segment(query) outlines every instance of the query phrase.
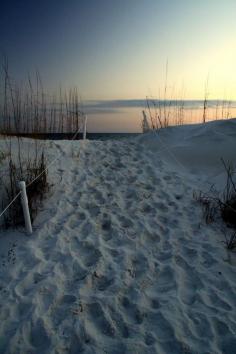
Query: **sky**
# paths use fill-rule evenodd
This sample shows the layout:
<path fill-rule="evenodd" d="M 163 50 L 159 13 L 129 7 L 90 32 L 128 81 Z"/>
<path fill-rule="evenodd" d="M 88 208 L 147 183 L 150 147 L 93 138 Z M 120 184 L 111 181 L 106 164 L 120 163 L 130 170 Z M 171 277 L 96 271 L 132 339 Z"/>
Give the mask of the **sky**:
<path fill-rule="evenodd" d="M 223 98 L 236 99 L 236 19 L 236 0 L 86 0 L 13 0 L 3 1 L 1 2 L 0 23 L 0 54 L 8 57 L 11 74 L 19 81 L 27 77 L 28 73 L 39 71 L 44 85 L 49 92 L 58 86 L 69 87 L 77 86 L 83 100 L 98 100 L 139 99 L 151 96 L 163 98 L 165 82 L 167 82 L 167 92 L 169 97 L 193 99 L 202 99 L 204 95 L 204 87 L 208 79 L 209 99 Z"/>

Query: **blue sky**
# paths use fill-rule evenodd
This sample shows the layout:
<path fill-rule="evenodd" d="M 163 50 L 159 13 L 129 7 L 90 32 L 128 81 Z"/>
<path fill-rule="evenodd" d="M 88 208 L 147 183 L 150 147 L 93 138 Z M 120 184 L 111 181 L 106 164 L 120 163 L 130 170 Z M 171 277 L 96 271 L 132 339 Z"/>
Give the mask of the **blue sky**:
<path fill-rule="evenodd" d="M 209 92 L 212 99 L 225 96 L 236 100 L 236 76 L 235 72 L 236 52 L 236 24 L 235 20 L 236 0 L 187 0 L 119 0 L 115 1 L 101 0 L 57 0 L 41 0 L 40 2 L 25 0 L 18 1 L 1 1 L 0 26 L 0 51 L 8 56 L 12 75 L 18 79 L 22 79 L 35 70 L 39 70 L 45 87 L 50 90 L 61 85 L 65 87 L 78 86 L 83 99 L 127 99 L 144 98 L 147 94 L 162 98 L 165 81 L 165 67 L 168 58 L 168 94 L 181 97 L 184 86 L 185 98 L 202 99 L 206 79 L 209 74 Z"/>

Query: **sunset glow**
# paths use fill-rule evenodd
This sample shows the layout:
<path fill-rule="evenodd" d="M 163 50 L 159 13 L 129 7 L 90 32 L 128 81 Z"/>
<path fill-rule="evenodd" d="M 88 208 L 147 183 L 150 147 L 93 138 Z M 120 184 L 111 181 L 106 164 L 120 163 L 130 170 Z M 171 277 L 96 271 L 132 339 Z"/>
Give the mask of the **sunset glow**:
<path fill-rule="evenodd" d="M 210 99 L 221 98 L 236 99 L 236 78 L 235 74 L 236 50 L 236 26 L 235 22 L 236 2 L 232 0 L 223 1 L 219 0 L 194 1 L 122 0 L 112 2 L 107 0 L 79 1 L 73 0 L 69 2 L 61 1 L 41 1 L 36 6 L 30 1 L 9 1 L 2 6 L 0 27 L 1 51 L 8 56 L 11 70 L 17 79 L 22 79 L 37 68 L 40 72 L 45 86 L 49 91 L 61 84 L 65 86 L 78 86 L 83 99 L 127 99 L 144 98 L 148 95 L 163 97 L 163 89 L 166 79 L 166 63 L 168 60 L 168 95 L 174 94 L 175 98 L 181 98 L 184 89 L 186 99 L 199 99 L 203 98 L 206 79 L 209 78 L 209 95 Z"/>

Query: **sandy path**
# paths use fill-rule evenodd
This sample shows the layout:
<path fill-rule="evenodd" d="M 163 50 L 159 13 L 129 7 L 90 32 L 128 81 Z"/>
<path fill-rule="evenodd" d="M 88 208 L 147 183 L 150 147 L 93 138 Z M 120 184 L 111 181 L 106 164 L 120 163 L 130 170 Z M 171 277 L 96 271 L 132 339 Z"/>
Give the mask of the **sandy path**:
<path fill-rule="evenodd" d="M 62 144 L 57 143 L 63 157 L 59 162 L 54 196 L 46 202 L 45 209 L 36 221 L 37 230 L 31 238 L 19 242 L 19 237 L 8 240 L 16 261 L 9 261 L 7 266 L 1 266 L 2 279 L 1 283 L 0 352 L 15 353 L 162 353 L 219 353 L 232 354 L 236 346 L 235 292 L 236 288 L 234 282 L 235 268 L 226 260 L 220 237 L 215 236 L 216 226 L 201 226 L 201 209 L 192 199 L 193 186 L 174 172 L 169 172 L 164 163 L 156 159 L 134 140 L 118 142 L 89 142 L 83 147 L 79 159 L 76 144 L 73 152 Z"/>

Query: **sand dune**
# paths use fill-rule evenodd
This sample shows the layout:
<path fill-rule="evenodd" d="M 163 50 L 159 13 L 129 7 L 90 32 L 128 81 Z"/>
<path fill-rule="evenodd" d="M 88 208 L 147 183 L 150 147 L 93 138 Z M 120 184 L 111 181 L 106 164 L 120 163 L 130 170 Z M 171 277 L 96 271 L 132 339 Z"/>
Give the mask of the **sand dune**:
<path fill-rule="evenodd" d="M 164 153 L 159 153 L 160 148 L 156 134 L 121 141 L 89 142 L 64 142 L 48 143 L 48 151 L 51 156 L 60 151 L 62 156 L 50 174 L 54 186 L 34 224 L 34 234 L 29 238 L 22 232 L 0 232 L 0 300 L 0 353 L 22 354 L 65 353 L 157 353 L 164 354 L 202 353 L 234 354 L 236 346 L 236 312 L 235 255 L 229 256 L 222 243 L 225 227 L 219 222 L 205 226 L 200 206 L 193 199 L 192 195 L 196 186 L 202 185 L 207 176 L 200 163 L 196 167 L 201 170 L 197 176 L 182 170 Z M 185 157 L 179 153 L 183 145 L 195 148 L 203 141 L 209 146 L 224 138 L 211 133 L 209 126 L 194 128 L 172 128 L 162 133 L 162 137 L 186 168 L 191 167 L 190 159 L 192 151 Z M 225 122 L 224 134 L 232 135 L 232 129 L 236 132 L 234 120 L 229 130 Z M 185 134 L 185 139 L 177 139 L 177 134 Z M 193 138 L 187 136 L 188 129 Z"/>

